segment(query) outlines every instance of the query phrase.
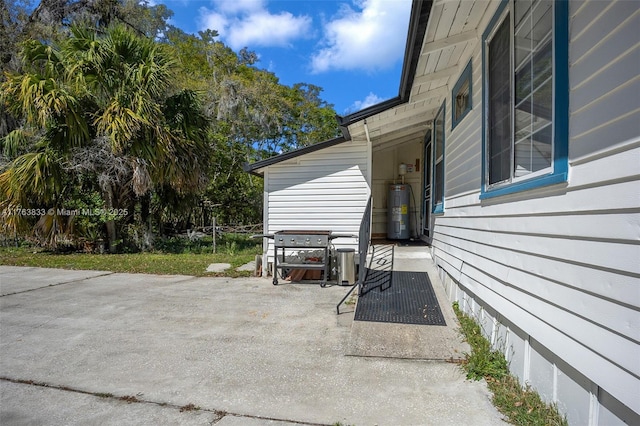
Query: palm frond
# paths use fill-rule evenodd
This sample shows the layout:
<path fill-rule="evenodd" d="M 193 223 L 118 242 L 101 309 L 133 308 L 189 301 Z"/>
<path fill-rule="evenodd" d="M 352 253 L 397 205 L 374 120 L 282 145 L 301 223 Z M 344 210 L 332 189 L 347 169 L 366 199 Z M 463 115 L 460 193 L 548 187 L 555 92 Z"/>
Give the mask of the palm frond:
<path fill-rule="evenodd" d="M 14 204 L 26 206 L 39 203 L 50 204 L 56 200 L 63 188 L 64 172 L 58 155 L 49 149 L 41 152 L 30 152 L 16 158 L 2 174 L 0 180 L 0 192 L 3 198 Z"/>
<path fill-rule="evenodd" d="M 22 153 L 27 149 L 33 135 L 31 132 L 24 128 L 19 128 L 12 131 L 0 140 L 0 148 L 3 155 L 8 158 L 12 158 L 16 157 Z"/>

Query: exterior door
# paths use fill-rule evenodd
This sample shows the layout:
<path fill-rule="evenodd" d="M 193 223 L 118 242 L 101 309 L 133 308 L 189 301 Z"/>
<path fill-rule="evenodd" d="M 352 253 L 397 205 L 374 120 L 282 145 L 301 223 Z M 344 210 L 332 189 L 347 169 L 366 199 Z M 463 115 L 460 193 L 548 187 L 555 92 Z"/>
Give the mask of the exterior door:
<path fill-rule="evenodd" d="M 431 182 L 432 176 L 431 169 L 432 165 L 431 156 L 432 155 L 431 148 L 431 132 L 427 132 L 423 145 L 424 149 L 423 157 L 424 161 L 423 170 L 423 184 L 422 215 L 422 222 L 423 226 L 422 235 L 428 237 L 430 236 L 431 212 Z"/>

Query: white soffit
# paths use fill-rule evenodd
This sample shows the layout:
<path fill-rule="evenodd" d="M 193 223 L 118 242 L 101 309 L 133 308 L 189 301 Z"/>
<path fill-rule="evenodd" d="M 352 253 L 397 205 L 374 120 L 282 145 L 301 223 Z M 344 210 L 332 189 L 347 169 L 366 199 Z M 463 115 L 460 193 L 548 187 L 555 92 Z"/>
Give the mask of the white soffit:
<path fill-rule="evenodd" d="M 349 130 L 352 137 L 366 139 L 368 134 L 374 149 L 407 142 L 412 140 L 421 141 L 428 130 L 437 110 L 449 95 L 457 77 L 464 68 L 477 44 L 482 26 L 490 14 L 486 12 L 491 2 L 487 0 L 442 0 L 434 3 L 422 47 L 410 96 L 409 102 L 382 112 L 350 126 Z M 365 133 L 365 122 L 367 129 Z"/>

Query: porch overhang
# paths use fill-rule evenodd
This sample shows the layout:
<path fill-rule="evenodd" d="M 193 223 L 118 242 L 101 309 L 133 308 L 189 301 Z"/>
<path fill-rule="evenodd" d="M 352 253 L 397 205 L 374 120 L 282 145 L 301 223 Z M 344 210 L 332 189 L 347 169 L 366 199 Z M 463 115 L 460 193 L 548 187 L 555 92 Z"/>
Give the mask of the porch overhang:
<path fill-rule="evenodd" d="M 346 129 L 350 138 L 354 136 L 351 130 L 357 128 L 359 123 L 363 123 L 369 119 L 394 109 L 410 101 L 411 94 L 421 54 L 421 50 L 429 21 L 433 4 L 433 0 L 413 0 L 404 57 L 398 96 L 343 117 L 337 116 L 338 122 L 341 128 Z"/>
<path fill-rule="evenodd" d="M 336 117 L 343 136 L 285 153 L 244 166 L 244 170 L 255 175 L 262 176 L 264 167 L 351 140 L 370 141 L 373 150 L 379 150 L 409 142 L 422 140 L 431 127 L 433 119 L 443 102 L 451 93 L 456 79 L 464 68 L 479 38 L 479 31 L 489 18 L 488 3 L 462 0 L 413 0 L 398 96 L 349 115 Z"/>
<path fill-rule="evenodd" d="M 422 141 L 431 128 L 434 117 L 444 101 L 450 96 L 457 79 L 465 68 L 470 59 L 471 53 L 479 41 L 479 28 L 483 28 L 485 22 L 491 15 L 488 11 L 488 3 L 451 0 L 421 1 L 413 1 L 412 24 L 416 30 L 409 35 L 399 96 L 348 116 L 341 119 L 340 124 L 348 128 L 350 138 L 369 141 L 374 151 L 381 150 L 408 142 Z"/>
<path fill-rule="evenodd" d="M 267 159 L 251 163 L 245 163 L 242 168 L 247 172 L 261 177 L 264 173 L 264 168 L 312 152 L 342 143 L 352 139 L 351 126 L 357 123 L 361 123 L 368 118 L 392 109 L 409 101 L 415 75 L 420 56 L 420 51 L 426 31 L 433 2 L 432 0 L 413 0 L 411 12 L 399 91 L 398 96 L 344 117 L 336 116 L 337 121 L 343 136 L 287 152 Z"/>

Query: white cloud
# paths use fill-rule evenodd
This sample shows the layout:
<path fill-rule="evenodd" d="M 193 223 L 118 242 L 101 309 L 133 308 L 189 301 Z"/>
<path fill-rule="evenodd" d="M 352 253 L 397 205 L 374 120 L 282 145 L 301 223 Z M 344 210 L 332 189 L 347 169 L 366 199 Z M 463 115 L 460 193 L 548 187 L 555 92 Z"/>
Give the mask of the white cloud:
<path fill-rule="evenodd" d="M 201 15 L 199 20 L 201 21 L 199 25 L 201 30 L 209 29 L 216 30 L 220 36 L 220 37 L 224 37 L 226 35 L 229 24 L 229 19 L 222 14 L 214 12 L 203 7 L 199 9 Z"/>
<path fill-rule="evenodd" d="M 267 9 L 267 1 L 257 0 L 215 0 L 213 10 L 204 7 L 200 8 L 200 28 L 217 30 L 220 36 L 231 48 L 238 50 L 244 47 L 252 48 L 259 46 L 287 46 L 295 39 L 306 36 L 310 31 L 313 20 L 307 16 L 295 16 L 287 11 L 272 15 Z"/>
<path fill-rule="evenodd" d="M 275 15 L 270 14 L 266 11 L 262 11 L 251 15 L 246 18 L 235 23 L 226 39 L 229 45 L 233 48 L 238 48 L 251 45 L 266 46 L 286 46 L 291 40 L 299 37 L 305 33 L 311 25 L 311 19 L 306 17 L 294 17 L 290 12 L 285 12 Z"/>
<path fill-rule="evenodd" d="M 229 14 L 241 13 L 242 12 L 249 13 L 266 9 L 266 1 L 262 0 L 215 0 L 214 2 L 216 9 L 224 13 Z"/>
<path fill-rule="evenodd" d="M 356 112 L 374 105 L 380 103 L 386 99 L 381 98 L 374 94 L 375 93 L 370 92 L 365 98 L 364 100 L 359 100 L 354 102 L 350 108 L 349 107 L 347 113 Z"/>
<path fill-rule="evenodd" d="M 311 64 L 312 72 L 319 73 L 334 70 L 348 70 L 361 69 L 369 71 L 388 68 L 394 65 L 403 56 L 406 37 L 408 20 L 411 4 L 410 0 L 363 0 L 354 4 L 358 11 L 344 4 L 337 16 L 324 25 L 324 37 L 321 48 L 312 57 Z"/>

